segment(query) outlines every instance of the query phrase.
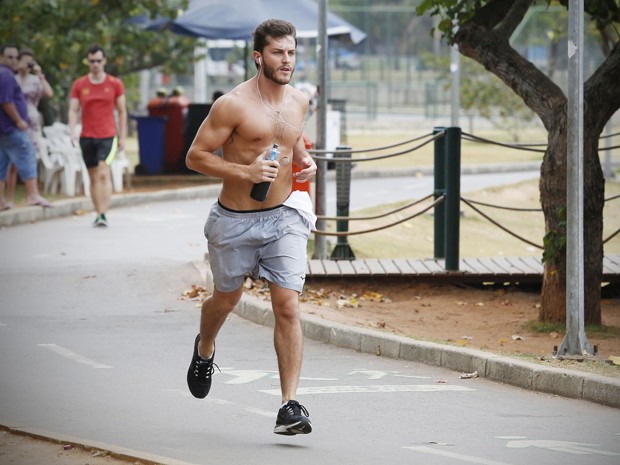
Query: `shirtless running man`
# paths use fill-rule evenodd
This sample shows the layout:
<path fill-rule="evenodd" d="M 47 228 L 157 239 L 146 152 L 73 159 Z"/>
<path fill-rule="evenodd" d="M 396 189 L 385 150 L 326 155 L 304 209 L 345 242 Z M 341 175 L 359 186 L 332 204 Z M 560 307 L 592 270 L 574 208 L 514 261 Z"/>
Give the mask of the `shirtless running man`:
<path fill-rule="evenodd" d="M 208 394 L 214 369 L 215 339 L 226 318 L 242 297 L 244 276 L 252 272 L 268 280 L 275 319 L 274 341 L 278 362 L 283 404 L 277 415 L 274 433 L 289 435 L 310 433 L 312 429 L 307 410 L 295 400 L 301 370 L 303 342 L 299 311 L 299 296 L 304 286 L 307 241 L 315 220 L 310 199 L 306 192 L 291 192 L 291 180 L 293 175 L 299 181 L 310 181 L 316 173 L 316 164 L 306 150 L 302 136 L 305 115 L 309 103 L 306 95 L 289 84 L 295 68 L 297 40 L 295 26 L 285 21 L 272 19 L 262 23 L 255 29 L 253 55 L 258 72 L 254 77 L 242 83 L 214 103 L 208 116 L 202 124 L 187 154 L 186 162 L 189 169 L 224 180 L 218 202 L 213 206 L 205 226 L 214 285 L 213 294 L 203 302 L 199 333 L 195 340 L 192 361 L 186 377 L 190 391 L 196 398 L 204 398 Z M 265 202 L 254 201 L 250 196 L 253 185 L 265 181 L 272 182 Z M 276 160 L 266 160 L 274 143 L 279 145 L 280 154 Z M 303 169 L 297 173 L 292 174 L 292 162 Z M 213 153 L 222 146 L 223 157 Z"/>

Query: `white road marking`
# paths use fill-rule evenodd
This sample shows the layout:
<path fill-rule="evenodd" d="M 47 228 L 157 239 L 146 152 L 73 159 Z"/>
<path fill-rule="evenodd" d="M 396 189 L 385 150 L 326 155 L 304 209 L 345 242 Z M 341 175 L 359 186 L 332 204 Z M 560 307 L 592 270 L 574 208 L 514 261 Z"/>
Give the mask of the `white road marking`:
<path fill-rule="evenodd" d="M 425 379 L 429 379 L 429 377 L 423 376 L 407 375 L 403 375 L 399 373 L 401 372 L 395 371 L 385 371 L 373 370 L 361 369 L 357 369 L 347 374 L 349 375 L 360 374 L 367 375 L 369 379 L 380 379 L 386 376 L 391 376 L 408 378 Z"/>
<path fill-rule="evenodd" d="M 55 344 L 38 344 L 38 346 L 45 348 L 63 357 L 75 362 L 79 363 L 84 364 L 93 368 L 113 368 L 112 366 L 106 365 L 95 361 L 67 349 L 59 346 Z"/>
<path fill-rule="evenodd" d="M 279 379 L 279 375 L 277 371 L 263 370 L 239 370 L 232 368 L 220 368 L 221 373 L 235 377 L 233 379 L 225 382 L 225 384 L 245 384 L 253 382 L 266 377 L 270 377 L 272 379 Z M 338 378 L 322 378 L 300 377 L 300 380 L 321 381 L 336 381 Z"/>
<path fill-rule="evenodd" d="M 431 392 L 454 391 L 475 391 L 475 389 L 454 385 L 436 384 L 431 385 L 389 385 L 367 386 L 354 386 L 350 385 L 346 386 L 307 387 L 298 388 L 297 395 L 316 394 L 330 394 L 353 393 L 360 393 L 413 392 Z M 272 389 L 270 390 L 259 390 L 261 392 L 273 395 L 281 395 L 280 389 Z"/>
<path fill-rule="evenodd" d="M 424 446 L 406 446 L 403 448 L 433 455 L 437 455 L 456 459 L 461 461 L 483 465 L 511 465 L 505 462 L 501 462 L 477 457 L 460 454 L 443 450 L 440 450 Z"/>
<path fill-rule="evenodd" d="M 550 440 L 514 440 L 507 443 L 506 447 L 511 448 L 527 448 L 532 447 L 579 455 L 594 455 L 619 456 L 620 453 L 611 452 L 592 448 L 591 446 L 598 447 L 598 444 L 594 444 L 574 442 Z"/>

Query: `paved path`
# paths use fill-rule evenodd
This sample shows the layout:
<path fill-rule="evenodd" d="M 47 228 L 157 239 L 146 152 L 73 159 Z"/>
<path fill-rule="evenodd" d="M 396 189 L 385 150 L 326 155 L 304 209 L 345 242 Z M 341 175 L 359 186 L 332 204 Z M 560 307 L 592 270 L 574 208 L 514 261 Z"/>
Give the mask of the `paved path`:
<path fill-rule="evenodd" d="M 590 465 L 617 464 L 620 458 L 620 410 L 595 403 L 543 394 L 479 378 L 459 379 L 459 371 L 423 364 L 439 354 L 439 362 L 475 366 L 532 380 L 523 364 L 503 365 L 501 359 L 484 359 L 469 351 L 417 344 L 369 331 L 355 330 L 311 319 L 303 324 L 308 335 L 299 400 L 309 408 L 315 429 L 310 436 L 287 438 L 272 434 L 279 399 L 278 384 L 271 328 L 231 315 L 218 341 L 218 371 L 210 397 L 199 402 L 187 393 L 185 376 L 199 315 L 195 302 L 179 300 L 182 291 L 203 280 L 194 264 L 201 264 L 205 248 L 201 227 L 213 198 L 139 204 L 112 210 L 109 230 L 92 229 L 90 215 L 65 217 L 0 230 L 1 261 L 0 266 L 0 425 L 75 441 L 166 464 L 255 463 L 259 464 L 330 463 L 356 464 L 403 463 L 514 465 L 529 463 Z M 262 303 L 246 299 L 238 312 L 246 317 L 269 323 L 269 314 Z M 388 357 L 418 350 L 415 362 Z M 378 357 L 372 353 L 379 341 L 385 356 Z M 567 385 L 584 382 L 565 374 Z M 549 381 L 543 370 L 533 378 Z"/>

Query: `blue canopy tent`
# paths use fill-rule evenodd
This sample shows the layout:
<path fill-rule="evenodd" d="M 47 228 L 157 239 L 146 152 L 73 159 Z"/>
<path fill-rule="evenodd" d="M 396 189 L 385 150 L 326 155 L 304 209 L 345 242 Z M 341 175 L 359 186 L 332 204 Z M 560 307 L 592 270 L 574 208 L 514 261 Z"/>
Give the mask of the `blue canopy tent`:
<path fill-rule="evenodd" d="M 158 17 L 157 19 L 150 21 L 143 17 L 135 22 L 143 23 L 144 28 L 151 30 L 168 29 L 177 34 L 210 39 L 229 39 L 250 41 L 254 30 L 259 23 L 267 19 L 276 18 L 288 20 L 295 25 L 299 38 L 317 37 L 318 32 L 319 10 L 317 2 L 312 0 L 190 0 L 188 9 L 173 20 Z M 366 34 L 340 17 L 327 10 L 326 24 L 328 37 L 347 38 L 355 45 L 365 39 Z"/>

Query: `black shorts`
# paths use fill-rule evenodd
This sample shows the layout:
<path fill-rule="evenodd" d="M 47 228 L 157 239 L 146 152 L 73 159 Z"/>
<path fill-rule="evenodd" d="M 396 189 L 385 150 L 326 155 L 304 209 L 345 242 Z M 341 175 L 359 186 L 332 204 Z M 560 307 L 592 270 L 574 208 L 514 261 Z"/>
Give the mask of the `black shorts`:
<path fill-rule="evenodd" d="M 92 168 L 97 166 L 101 160 L 110 166 L 116 154 L 118 145 L 116 136 L 110 138 L 80 138 L 80 145 L 83 158 L 87 168 Z"/>

